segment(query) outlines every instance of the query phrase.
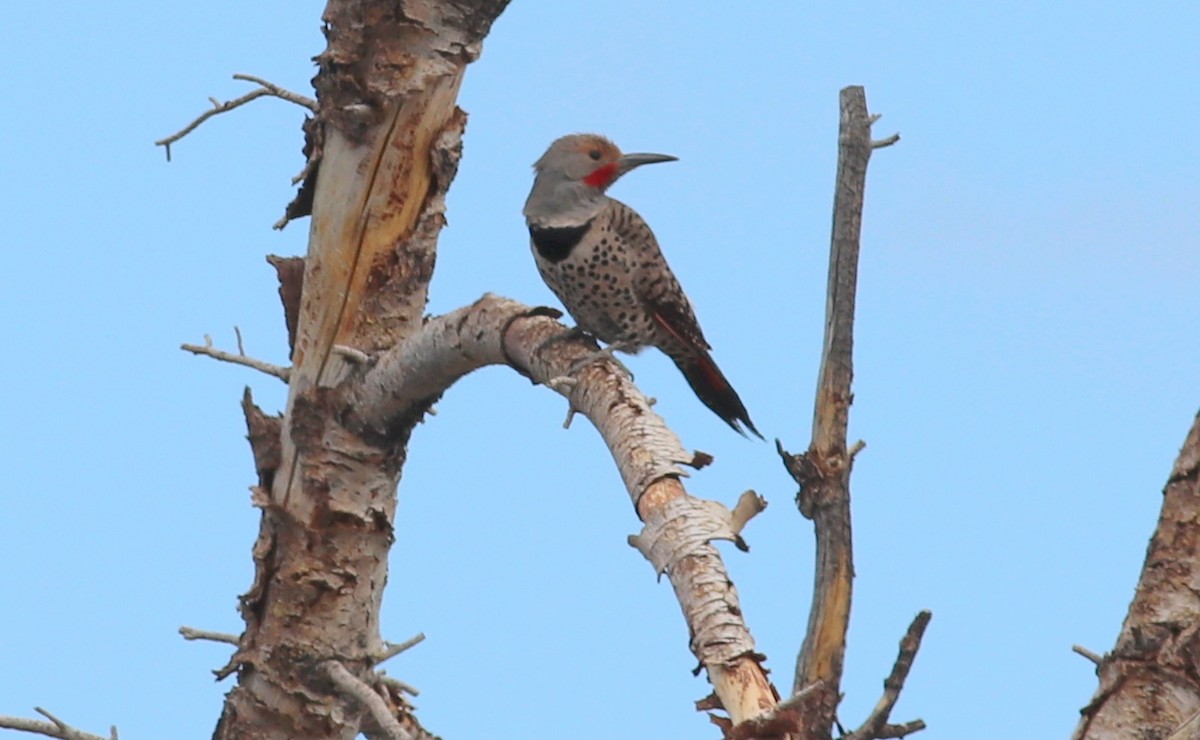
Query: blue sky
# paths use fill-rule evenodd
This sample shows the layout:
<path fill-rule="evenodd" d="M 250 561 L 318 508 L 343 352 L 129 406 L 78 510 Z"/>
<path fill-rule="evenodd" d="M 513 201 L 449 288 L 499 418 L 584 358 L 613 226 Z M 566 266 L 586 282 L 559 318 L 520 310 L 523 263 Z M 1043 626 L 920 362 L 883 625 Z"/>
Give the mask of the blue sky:
<path fill-rule="evenodd" d="M 807 445 L 823 315 L 839 87 L 863 83 L 881 136 L 899 130 L 902 142 L 872 159 L 863 240 L 851 436 L 867 440 L 853 479 L 857 577 L 841 719 L 855 727 L 876 700 L 904 627 L 920 608 L 935 614 L 895 719 L 925 718 L 927 738 L 1067 736 L 1096 685 L 1092 670 L 1069 646 L 1110 649 L 1131 596 L 1171 462 L 1199 405 L 1200 254 L 1199 5 L 1183 2 L 1100 7 L 1090 3 L 922 4 L 717 4 L 516 0 L 494 28 L 459 100 L 471 115 L 429 304 L 439 314 L 493 290 L 533 304 L 555 302 L 533 266 L 520 213 L 536 157 L 563 132 L 604 132 L 626 149 L 674 153 L 680 162 L 638 171 L 613 189 L 652 224 L 724 368 L 764 434 L 797 451 Z M 0 631 L 0 713 L 28 715 L 38 704 L 93 732 L 117 723 L 124 738 L 208 738 L 226 690 L 208 672 L 226 662 L 224 646 L 181 641 L 178 625 L 237 632 L 236 596 L 248 587 L 257 517 L 246 492 L 254 477 L 238 402 L 244 384 L 272 411 L 285 397 L 278 381 L 178 351 L 208 333 L 229 348 L 240 325 L 250 354 L 284 363 L 285 334 L 266 253 L 303 253 L 307 222 L 273 233 L 301 162 L 301 110 L 271 99 L 214 120 L 175 147 L 170 165 L 151 142 L 181 127 L 208 104 L 249 90 L 229 76 L 242 71 L 308 92 L 322 3 L 273 1 L 248 4 L 73 3 L 52 15 L 36 4 L 14 3 L 0 32 L 8 60 L 0 73 L 3 215 L 7 239 L 0 285 L 8 359 L 0 369 L 4 448 Z M 704 696 L 674 597 L 624 539 L 639 526 L 598 436 L 582 421 L 563 431 L 564 402 L 505 368 L 489 368 L 461 381 L 412 440 L 384 609 L 385 637 L 397 641 L 423 630 L 429 640 L 386 667 L 421 690 L 419 718 L 446 738 L 571 737 L 716 737 L 690 701 Z M 739 439 L 697 401 L 669 361 L 649 353 L 628 363 L 686 445 L 713 453 L 717 463 L 690 479 L 692 493 L 729 502 L 753 487 L 772 504 L 745 532 L 753 552 L 726 554 L 750 626 L 785 688 L 808 614 L 813 533 L 791 504 L 794 489 L 770 445 Z"/>

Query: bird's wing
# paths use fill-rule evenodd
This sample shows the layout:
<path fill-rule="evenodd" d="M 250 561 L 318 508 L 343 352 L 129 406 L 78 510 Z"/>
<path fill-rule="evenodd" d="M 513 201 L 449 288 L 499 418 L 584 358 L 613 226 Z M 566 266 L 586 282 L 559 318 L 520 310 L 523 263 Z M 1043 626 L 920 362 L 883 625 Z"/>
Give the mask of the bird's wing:
<path fill-rule="evenodd" d="M 638 299 L 642 302 L 660 327 L 676 340 L 686 345 L 706 350 L 711 349 L 703 334 L 692 307 L 666 260 L 650 228 L 637 212 L 619 201 L 613 200 L 612 229 L 629 249 L 629 265 Z"/>

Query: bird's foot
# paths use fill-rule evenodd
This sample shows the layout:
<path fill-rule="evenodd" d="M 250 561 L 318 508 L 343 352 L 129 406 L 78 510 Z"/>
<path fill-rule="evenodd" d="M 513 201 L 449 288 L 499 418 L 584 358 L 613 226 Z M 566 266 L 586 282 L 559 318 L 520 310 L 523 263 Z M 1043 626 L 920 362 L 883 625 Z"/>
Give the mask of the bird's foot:
<path fill-rule="evenodd" d="M 622 361 L 613 354 L 618 351 L 632 351 L 637 345 L 618 342 L 609 345 L 605 348 L 587 355 L 574 362 L 568 370 L 568 375 L 573 375 L 586 366 L 602 360 L 608 360 L 612 362 L 628 377 L 631 383 L 634 379 L 634 375 Z"/>
<path fill-rule="evenodd" d="M 567 395 L 577 384 L 577 379 L 566 375 L 552 377 L 547 380 L 545 385 L 555 391 Z"/>

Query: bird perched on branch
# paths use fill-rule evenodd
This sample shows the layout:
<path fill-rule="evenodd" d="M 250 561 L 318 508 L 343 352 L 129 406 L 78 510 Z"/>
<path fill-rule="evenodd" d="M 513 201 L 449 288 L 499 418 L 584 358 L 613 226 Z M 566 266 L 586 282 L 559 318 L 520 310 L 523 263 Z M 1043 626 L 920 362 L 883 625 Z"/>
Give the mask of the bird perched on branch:
<path fill-rule="evenodd" d="M 606 352 L 619 351 L 635 353 L 646 347 L 657 347 L 674 361 L 700 400 L 730 426 L 744 435 L 743 426 L 761 438 L 737 393 L 714 362 L 691 305 L 667 263 L 650 228 L 636 211 L 604 193 L 617 179 L 640 165 L 677 160 L 669 155 L 621 152 L 609 139 L 593 134 L 576 134 L 557 139 L 535 164 L 535 181 L 523 211 L 531 237 L 532 248 L 540 274 L 583 331 L 610 345 Z"/>

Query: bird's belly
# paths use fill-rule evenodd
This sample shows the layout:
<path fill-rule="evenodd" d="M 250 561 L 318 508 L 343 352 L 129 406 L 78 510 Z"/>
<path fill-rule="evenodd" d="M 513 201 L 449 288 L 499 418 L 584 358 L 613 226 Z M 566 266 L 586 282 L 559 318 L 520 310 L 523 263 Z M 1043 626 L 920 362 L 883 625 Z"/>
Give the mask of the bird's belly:
<path fill-rule="evenodd" d="M 608 251 L 597 251 L 580 245 L 564 260 L 553 262 L 539 258 L 537 262 L 541 275 L 581 328 L 608 344 L 619 342 L 636 346 L 649 344 L 650 329 L 648 316 L 634 290 L 634 284 L 627 265 Z"/>

